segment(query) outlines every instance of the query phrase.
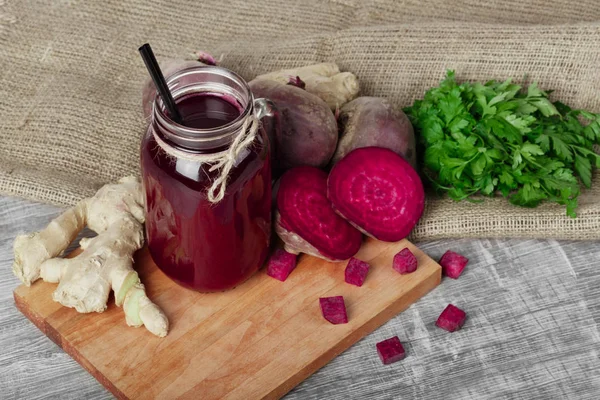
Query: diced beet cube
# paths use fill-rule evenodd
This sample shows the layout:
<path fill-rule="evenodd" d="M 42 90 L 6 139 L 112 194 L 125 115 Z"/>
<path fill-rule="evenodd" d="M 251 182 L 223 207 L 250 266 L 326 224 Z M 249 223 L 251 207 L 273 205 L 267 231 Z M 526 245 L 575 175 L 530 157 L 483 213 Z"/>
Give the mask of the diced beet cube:
<path fill-rule="evenodd" d="M 369 264 L 365 262 L 352 257 L 348 263 L 345 272 L 345 282 L 358 286 L 362 286 L 366 278 L 369 268 Z"/>
<path fill-rule="evenodd" d="M 268 261 L 267 268 L 267 274 L 272 277 L 276 279 L 281 281 L 285 281 L 291 272 L 295 269 L 296 265 L 296 260 L 297 256 L 293 254 L 289 253 L 282 249 L 277 249 L 271 256 Z"/>
<path fill-rule="evenodd" d="M 386 365 L 402 360 L 405 356 L 405 351 L 398 337 L 396 336 L 383 341 L 376 344 L 378 354 L 380 358 L 384 365 Z"/>
<path fill-rule="evenodd" d="M 465 267 L 468 262 L 467 258 L 461 255 L 450 250 L 447 250 L 441 258 L 439 262 L 442 268 L 443 273 L 447 276 L 451 278 L 456 279 L 461 275 Z"/>
<path fill-rule="evenodd" d="M 449 304 L 439 316 L 436 322 L 436 326 L 448 331 L 453 332 L 460 329 L 463 325 L 465 321 L 466 317 L 466 313 L 462 310 L 451 304 Z"/>
<path fill-rule="evenodd" d="M 418 262 L 416 256 L 407 248 L 405 248 L 395 255 L 393 261 L 393 269 L 401 274 L 405 274 L 414 272 L 417 268 Z"/>
<path fill-rule="evenodd" d="M 333 297 L 328 297 L 319 299 L 321 310 L 324 318 L 328 321 L 333 324 L 344 324 L 348 322 L 347 314 L 343 296 L 335 296 Z"/>

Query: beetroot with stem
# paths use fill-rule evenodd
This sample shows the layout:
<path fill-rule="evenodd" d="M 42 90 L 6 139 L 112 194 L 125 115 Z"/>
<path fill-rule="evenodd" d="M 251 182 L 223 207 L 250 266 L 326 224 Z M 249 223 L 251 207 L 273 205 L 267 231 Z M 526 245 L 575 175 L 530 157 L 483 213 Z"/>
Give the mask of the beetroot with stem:
<path fill-rule="evenodd" d="M 276 215 L 275 229 L 280 238 L 285 242 L 287 251 L 294 253 L 302 252 L 330 260 L 345 260 L 357 253 L 362 243 L 362 234 L 345 220 L 334 212 L 329 201 L 326 196 L 327 174 L 315 167 L 302 166 L 287 171 L 280 180 L 277 198 L 278 213 Z"/>
<path fill-rule="evenodd" d="M 415 141 L 413 128 L 408 118 L 400 108 L 395 106 L 385 99 L 376 97 L 359 97 L 343 105 L 340 111 L 338 121 L 340 132 L 340 136 L 337 148 L 332 160 L 334 164 L 355 148 L 374 146 L 387 148 L 402 156 L 414 166 L 416 165 Z"/>
<path fill-rule="evenodd" d="M 398 241 L 406 237 L 414 227 L 423 213 L 425 196 L 421 181 L 417 173 L 407 161 L 389 149 L 374 147 L 364 147 L 352 151 L 333 167 L 328 180 L 328 196 L 337 212 L 366 234 L 379 240 L 391 242 Z"/>
<path fill-rule="evenodd" d="M 439 262 L 442 267 L 442 270 L 445 275 L 453 279 L 457 279 L 462 273 L 464 269 L 468 262 L 467 258 L 461 255 L 450 250 L 449 250 L 444 253 Z"/>
<path fill-rule="evenodd" d="M 344 324 L 348 322 L 347 314 L 343 296 L 336 296 L 332 297 L 319 298 L 319 301 L 323 317 L 328 321 L 333 324 Z"/>
<path fill-rule="evenodd" d="M 249 84 L 254 96 L 270 99 L 275 105 L 280 114 L 281 120 L 281 128 L 276 134 L 273 155 L 277 168 L 282 171 L 298 166 L 307 165 L 319 167 L 325 167 L 329 162 L 337 146 L 338 132 L 337 123 L 332 112 L 323 100 L 301 88 L 268 80 L 253 80 Z"/>
<path fill-rule="evenodd" d="M 346 267 L 345 272 L 345 282 L 360 287 L 362 286 L 366 278 L 370 265 L 365 262 L 352 257 L 349 261 Z"/>
<path fill-rule="evenodd" d="M 267 274 L 272 277 L 283 282 L 296 267 L 296 261 L 297 255 L 289 253 L 282 249 L 277 249 L 270 257 L 267 263 Z"/>
<path fill-rule="evenodd" d="M 438 318 L 435 325 L 449 332 L 453 332 L 460 329 L 463 325 L 466 319 L 466 313 L 462 310 L 455 306 L 450 303 L 443 311 Z"/>
<path fill-rule="evenodd" d="M 381 360 L 384 365 L 388 365 L 401 360 L 405 357 L 405 351 L 398 337 L 396 336 L 383 341 L 376 344 L 377 351 L 379 356 Z"/>
<path fill-rule="evenodd" d="M 210 53 L 200 50 L 194 53 L 194 55 L 198 61 L 202 62 L 202 63 L 207 65 L 216 66 L 217 64 L 216 60 L 215 59 Z"/>
<path fill-rule="evenodd" d="M 412 272 L 416 271 L 418 265 L 418 261 L 414 254 L 408 248 L 404 248 L 394 256 L 393 263 L 393 269 L 402 274 L 412 273 Z"/>

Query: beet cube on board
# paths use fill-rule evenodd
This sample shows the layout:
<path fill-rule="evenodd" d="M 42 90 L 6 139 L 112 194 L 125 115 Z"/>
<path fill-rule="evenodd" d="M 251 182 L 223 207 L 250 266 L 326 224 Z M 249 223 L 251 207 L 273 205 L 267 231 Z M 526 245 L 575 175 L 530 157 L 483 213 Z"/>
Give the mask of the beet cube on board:
<path fill-rule="evenodd" d="M 348 322 L 347 314 L 343 296 L 335 296 L 333 297 L 328 297 L 319 299 L 321 309 L 323 317 L 328 321 L 333 324 L 344 324 Z"/>
<path fill-rule="evenodd" d="M 448 331 L 453 332 L 460 329 L 463 325 L 465 321 L 466 317 L 466 313 L 462 310 L 451 304 L 449 304 L 439 316 L 436 322 L 436 326 Z"/>
<path fill-rule="evenodd" d="M 405 274 L 414 272 L 417 268 L 418 263 L 417 259 L 414 255 L 408 248 L 405 248 L 395 255 L 393 261 L 393 269 L 401 274 Z"/>
<path fill-rule="evenodd" d="M 365 262 L 352 257 L 348 263 L 345 272 L 345 282 L 358 286 L 362 286 L 366 278 L 369 268 L 369 264 Z"/>
<path fill-rule="evenodd" d="M 451 278 L 456 279 L 461 275 L 464 269 L 468 262 L 467 258 L 461 255 L 450 250 L 449 250 L 444 253 L 439 262 L 442 267 L 443 273 L 447 276 Z"/>
<path fill-rule="evenodd" d="M 293 254 L 289 253 L 282 249 L 277 249 L 271 256 L 268 261 L 267 268 L 267 274 L 272 277 L 276 279 L 281 281 L 285 281 L 291 272 L 295 269 L 296 265 L 296 260 L 297 256 Z"/>
<path fill-rule="evenodd" d="M 405 351 L 398 337 L 396 336 L 383 341 L 376 344 L 378 354 L 380 358 L 384 365 L 387 365 L 396 362 L 405 358 Z"/>

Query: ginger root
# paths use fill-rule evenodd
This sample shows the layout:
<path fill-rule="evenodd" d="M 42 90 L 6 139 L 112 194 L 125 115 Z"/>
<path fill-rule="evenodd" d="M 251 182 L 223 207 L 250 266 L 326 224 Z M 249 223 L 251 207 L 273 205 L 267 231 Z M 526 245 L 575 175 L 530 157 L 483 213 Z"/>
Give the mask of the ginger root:
<path fill-rule="evenodd" d="M 124 308 L 128 325 L 137 327 L 143 325 L 152 333 L 160 337 L 166 336 L 169 324 L 168 320 L 160 308 L 149 299 L 133 265 L 133 253 L 143 246 L 144 201 L 140 183 L 133 177 L 124 177 L 116 184 L 105 185 L 92 197 L 83 200 L 50 222 L 44 230 L 27 235 L 20 235 L 15 239 L 13 272 L 27 287 L 41 277 L 45 282 L 60 282 L 53 295 L 54 300 L 81 313 L 102 312 L 106 309 L 110 290 L 114 291 L 116 304 Z M 86 225 L 98 234 L 94 238 L 80 240 L 83 253 L 69 259 L 59 257 Z"/>
<path fill-rule="evenodd" d="M 353 74 L 349 72 L 341 72 L 338 66 L 334 63 L 321 63 L 303 67 L 281 70 L 257 76 L 254 80 L 270 80 L 285 84 L 288 84 L 291 78 L 299 77 L 305 84 L 305 90 L 319 97 L 326 102 L 332 111 L 357 97 L 359 92 L 359 85 L 357 77 Z"/>

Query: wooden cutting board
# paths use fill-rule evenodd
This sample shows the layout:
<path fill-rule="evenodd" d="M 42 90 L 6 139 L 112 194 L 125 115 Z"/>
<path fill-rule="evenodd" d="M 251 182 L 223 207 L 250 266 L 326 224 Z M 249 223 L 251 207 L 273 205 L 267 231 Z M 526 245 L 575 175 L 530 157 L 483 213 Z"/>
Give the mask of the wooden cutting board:
<path fill-rule="evenodd" d="M 81 314 L 52 301 L 51 295 L 56 285 L 38 281 L 30 287 L 19 286 L 14 293 L 16 305 L 34 324 L 76 360 L 119 399 L 170 399 L 174 398 L 205 399 L 274 399 L 280 397 L 343 351 L 403 310 L 439 284 L 442 267 L 406 240 L 391 244 L 368 239 L 356 257 L 371 263 L 371 269 L 363 286 L 358 288 L 344 282 L 345 263 L 331 263 L 309 256 L 301 256 L 297 267 L 284 283 L 266 275 L 264 269 L 238 288 L 224 293 L 202 294 L 182 288 L 171 281 L 155 266 L 146 248 L 137 252 L 135 264 L 151 299 L 163 308 L 172 325 L 167 338 L 157 338 L 144 329 L 127 327 L 122 309 L 115 306 L 111 296 L 109 308 L 103 313 Z M 324 296 L 344 295 L 350 323 L 342 325 L 332 325 L 322 317 L 318 299 Z M 408 246 L 418 258 L 419 266 L 416 272 L 402 276 L 391 268 L 393 255 Z M 374 344 L 372 358 L 378 358 Z"/>

